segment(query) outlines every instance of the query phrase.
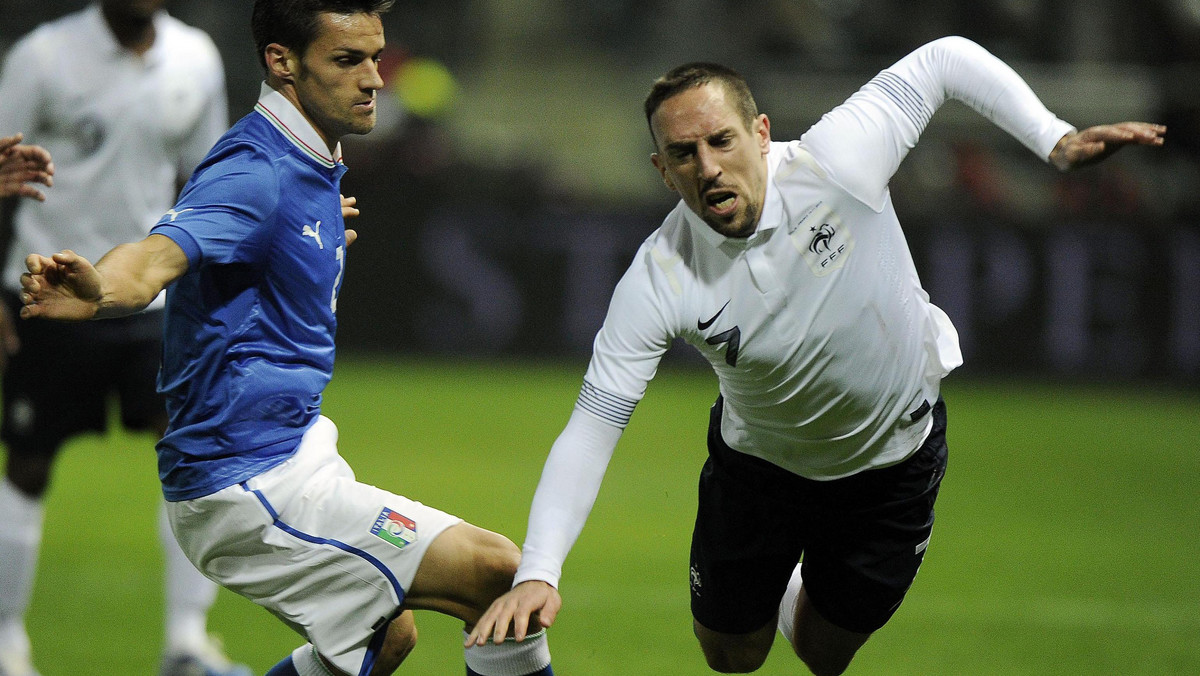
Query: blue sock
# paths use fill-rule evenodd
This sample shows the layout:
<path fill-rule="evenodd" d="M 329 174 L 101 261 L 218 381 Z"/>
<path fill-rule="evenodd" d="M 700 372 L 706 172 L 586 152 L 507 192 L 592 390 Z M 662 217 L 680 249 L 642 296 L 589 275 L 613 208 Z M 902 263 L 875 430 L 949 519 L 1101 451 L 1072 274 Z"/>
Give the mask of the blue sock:
<path fill-rule="evenodd" d="M 299 673 L 293 663 L 291 655 L 289 655 L 269 670 L 264 676 L 299 676 Z"/>

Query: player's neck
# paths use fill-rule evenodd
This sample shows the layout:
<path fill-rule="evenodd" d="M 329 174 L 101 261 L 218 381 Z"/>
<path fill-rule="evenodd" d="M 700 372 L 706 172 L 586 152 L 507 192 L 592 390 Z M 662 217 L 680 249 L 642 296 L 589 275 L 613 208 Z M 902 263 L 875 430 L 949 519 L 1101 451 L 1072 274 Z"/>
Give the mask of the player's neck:
<path fill-rule="evenodd" d="M 116 39 L 121 46 L 139 55 L 143 55 L 153 46 L 156 36 L 156 32 L 153 17 L 142 18 L 115 14 L 105 9 L 104 16 L 106 23 Z"/>

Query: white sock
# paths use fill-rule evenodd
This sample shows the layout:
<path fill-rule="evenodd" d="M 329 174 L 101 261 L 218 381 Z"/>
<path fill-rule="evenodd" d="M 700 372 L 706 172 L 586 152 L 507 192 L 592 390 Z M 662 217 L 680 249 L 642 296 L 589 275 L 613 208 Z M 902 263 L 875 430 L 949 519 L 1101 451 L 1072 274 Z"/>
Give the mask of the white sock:
<path fill-rule="evenodd" d="M 41 500 L 31 498 L 20 492 L 6 476 L 0 483 L 0 649 L 28 654 L 30 644 L 23 624 L 32 593 L 42 535 L 44 508 Z"/>
<path fill-rule="evenodd" d="M 310 642 L 293 651 L 292 656 L 292 662 L 300 676 L 334 676 L 317 655 L 314 647 Z"/>
<path fill-rule="evenodd" d="M 794 646 L 794 626 L 795 611 L 802 585 L 801 564 L 798 563 L 792 574 L 780 604 L 778 623 L 779 632 Z"/>
<path fill-rule="evenodd" d="M 543 669 L 552 663 L 545 630 L 544 629 L 518 642 L 510 637 L 500 644 L 495 644 L 490 641 L 482 646 L 474 645 L 463 652 L 466 664 L 472 671 L 484 676 L 525 676 Z M 468 633 L 464 632 L 464 641 Z"/>
<path fill-rule="evenodd" d="M 202 651 L 208 642 L 206 623 L 208 611 L 217 596 L 217 585 L 200 573 L 184 554 L 171 530 L 164 505 L 159 506 L 159 534 L 164 554 L 165 618 L 164 636 L 167 652 L 179 652 L 192 653 Z"/>

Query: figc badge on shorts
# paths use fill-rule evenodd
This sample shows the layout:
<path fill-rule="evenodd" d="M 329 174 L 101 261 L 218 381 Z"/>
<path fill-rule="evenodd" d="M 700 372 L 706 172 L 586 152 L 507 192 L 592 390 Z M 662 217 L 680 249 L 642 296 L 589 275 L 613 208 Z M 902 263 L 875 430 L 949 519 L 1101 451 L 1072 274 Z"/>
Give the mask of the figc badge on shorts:
<path fill-rule="evenodd" d="M 412 520 L 404 516 L 385 507 L 375 521 L 370 533 L 400 549 L 417 540 L 417 524 Z"/>

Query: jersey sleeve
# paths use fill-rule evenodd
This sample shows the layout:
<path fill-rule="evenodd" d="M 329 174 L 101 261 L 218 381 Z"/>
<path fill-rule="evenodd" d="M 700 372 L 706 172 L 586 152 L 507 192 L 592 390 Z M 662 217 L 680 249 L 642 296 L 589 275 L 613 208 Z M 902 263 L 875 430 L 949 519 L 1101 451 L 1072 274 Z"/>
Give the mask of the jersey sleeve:
<path fill-rule="evenodd" d="M 20 132 L 25 134 L 26 139 L 32 141 L 40 124 L 44 82 L 49 80 L 43 76 L 43 53 L 48 47 L 41 31 L 37 31 L 18 42 L 4 58 L 3 68 L 0 72 L 0 136 L 7 136 Z"/>
<path fill-rule="evenodd" d="M 221 150 L 197 170 L 173 209 L 163 216 L 150 233 L 169 237 L 184 250 L 191 268 L 213 265 L 256 262 L 264 256 L 269 245 L 270 228 L 279 200 L 278 178 L 273 165 L 261 150 L 250 144 L 235 144 Z"/>
<path fill-rule="evenodd" d="M 673 337 L 664 313 L 659 281 L 653 273 L 654 259 L 652 247 L 646 244 L 615 289 L 606 319 L 595 341 L 593 355 L 577 402 L 567 425 L 552 446 L 533 500 L 522 558 L 513 584 L 536 579 L 558 586 L 564 562 L 590 514 L 615 447 Z"/>
<path fill-rule="evenodd" d="M 203 83 L 205 90 L 205 103 L 204 108 L 196 124 L 184 140 L 179 159 L 178 173 L 186 179 L 206 156 L 211 148 L 221 137 L 228 127 L 228 108 L 223 64 L 219 52 L 213 43 L 205 35 L 204 42 L 203 59 L 205 63 L 206 76 Z"/>
<path fill-rule="evenodd" d="M 945 37 L 922 46 L 876 76 L 841 105 L 825 115 L 801 140 L 833 181 L 875 211 L 882 210 L 886 198 L 888 182 L 940 106 L 949 98 L 961 101 L 1017 139 L 1046 162 L 1058 139 L 1076 129 L 1049 112 L 1021 77 L 1007 65 L 974 42 L 960 37 Z"/>

